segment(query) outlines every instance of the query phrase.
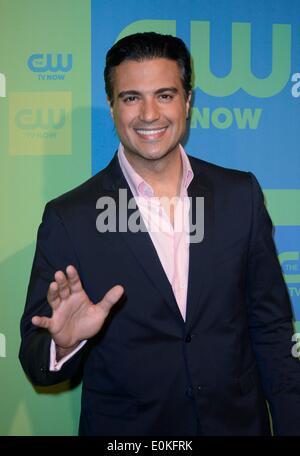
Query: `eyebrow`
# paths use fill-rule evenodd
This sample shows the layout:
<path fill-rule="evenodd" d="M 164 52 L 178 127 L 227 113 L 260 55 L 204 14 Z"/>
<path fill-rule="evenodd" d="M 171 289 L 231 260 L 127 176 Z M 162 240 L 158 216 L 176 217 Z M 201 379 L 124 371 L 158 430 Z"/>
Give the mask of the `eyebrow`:
<path fill-rule="evenodd" d="M 129 90 L 127 91 L 123 91 L 118 94 L 118 98 L 123 98 L 127 96 L 138 96 L 142 95 L 142 93 L 138 91 L 134 90 Z M 176 94 L 178 93 L 178 89 L 175 87 L 164 87 L 159 89 L 154 92 L 155 95 L 158 95 L 162 93 L 169 92 L 173 92 L 171 93 Z"/>

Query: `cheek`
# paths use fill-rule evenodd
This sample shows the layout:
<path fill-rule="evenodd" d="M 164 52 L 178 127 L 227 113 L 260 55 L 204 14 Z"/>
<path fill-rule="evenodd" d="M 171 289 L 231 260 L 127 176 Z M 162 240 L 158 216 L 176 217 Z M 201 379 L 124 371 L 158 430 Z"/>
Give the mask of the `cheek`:
<path fill-rule="evenodd" d="M 175 106 L 170 107 L 170 109 L 166 109 L 165 112 L 165 116 L 168 117 L 173 120 L 174 123 L 180 124 L 186 120 L 187 109 L 185 104 L 182 104 L 180 103 Z"/>
<path fill-rule="evenodd" d="M 136 114 L 133 109 L 132 110 L 124 112 L 120 111 L 115 117 L 114 121 L 115 121 L 116 126 L 118 126 L 123 130 L 129 129 L 132 128 L 132 123 L 136 117 Z"/>
<path fill-rule="evenodd" d="M 174 122 L 173 122 L 176 127 L 180 130 L 184 129 L 186 125 L 186 112 L 184 111 L 180 111 L 180 114 L 176 116 L 176 119 L 174 116 Z"/>

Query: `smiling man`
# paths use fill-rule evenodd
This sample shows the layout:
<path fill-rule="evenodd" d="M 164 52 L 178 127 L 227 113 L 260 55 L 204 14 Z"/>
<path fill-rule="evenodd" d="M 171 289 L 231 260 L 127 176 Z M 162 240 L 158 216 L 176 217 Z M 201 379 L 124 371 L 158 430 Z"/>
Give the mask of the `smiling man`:
<path fill-rule="evenodd" d="M 267 435 L 271 434 L 267 403 L 272 416 L 274 432 L 279 435 L 300 434 L 300 364 L 291 354 L 293 329 L 291 308 L 272 238 L 272 224 L 263 203 L 263 196 L 255 177 L 250 173 L 222 168 L 187 155 L 181 144 L 185 134 L 191 99 L 191 68 L 189 51 L 179 38 L 153 33 L 140 33 L 120 39 L 107 53 L 104 77 L 109 106 L 120 140 L 119 148 L 108 167 L 79 187 L 47 204 L 39 231 L 25 310 L 21 323 L 22 341 L 20 359 L 25 371 L 36 385 L 50 385 L 71 378 L 83 367 L 82 403 L 80 429 L 81 435 Z M 116 220 L 116 229 L 99 229 L 98 221 L 108 200 L 114 202 L 120 213 L 129 207 L 128 219 L 135 202 L 140 223 L 127 230 L 121 229 L 121 220 Z M 194 243 L 189 230 L 175 228 L 190 226 L 197 217 L 199 197 L 204 201 L 204 238 Z"/>

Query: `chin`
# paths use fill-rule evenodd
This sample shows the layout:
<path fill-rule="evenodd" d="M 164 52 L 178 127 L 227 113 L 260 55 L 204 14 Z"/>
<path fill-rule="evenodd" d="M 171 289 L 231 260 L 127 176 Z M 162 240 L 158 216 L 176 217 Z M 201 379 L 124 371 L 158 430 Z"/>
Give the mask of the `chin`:
<path fill-rule="evenodd" d="M 176 149 L 176 147 L 172 147 L 168 148 L 162 148 L 154 150 L 143 150 L 141 147 L 140 152 L 140 153 L 144 158 L 149 159 L 159 159 L 163 158 L 168 155 Z"/>
<path fill-rule="evenodd" d="M 143 154 L 143 157 L 148 160 L 158 160 L 164 158 L 167 154 L 168 156 L 168 152 L 154 152 L 156 153 L 151 153 Z"/>

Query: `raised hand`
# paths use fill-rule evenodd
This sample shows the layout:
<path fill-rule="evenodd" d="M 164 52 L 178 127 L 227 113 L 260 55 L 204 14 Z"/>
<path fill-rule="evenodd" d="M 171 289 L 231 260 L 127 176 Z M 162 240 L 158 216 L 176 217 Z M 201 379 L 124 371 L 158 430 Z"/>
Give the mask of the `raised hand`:
<path fill-rule="evenodd" d="M 81 341 L 92 337 L 99 332 L 113 305 L 118 302 L 124 291 L 123 286 L 117 285 L 110 289 L 98 303 L 93 304 L 87 295 L 82 286 L 79 276 L 75 267 L 70 265 L 66 269 L 66 275 L 61 271 L 55 272 L 55 281 L 50 284 L 48 291 L 47 298 L 48 302 L 52 309 L 52 318 L 36 316 L 32 317 L 32 323 L 37 326 L 48 330 L 57 346 L 66 349 L 74 348 Z"/>

